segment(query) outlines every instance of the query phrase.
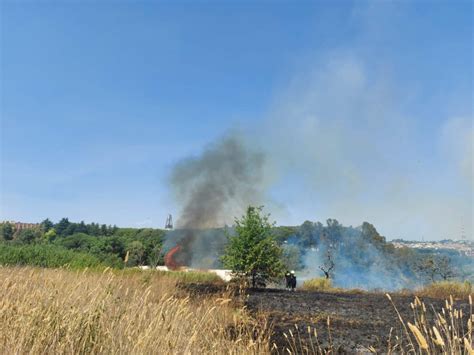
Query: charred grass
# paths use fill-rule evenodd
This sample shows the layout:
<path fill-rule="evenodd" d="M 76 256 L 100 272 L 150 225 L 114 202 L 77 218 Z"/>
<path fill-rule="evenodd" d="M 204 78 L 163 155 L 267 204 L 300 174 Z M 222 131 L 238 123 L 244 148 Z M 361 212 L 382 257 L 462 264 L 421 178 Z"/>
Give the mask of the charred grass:
<path fill-rule="evenodd" d="M 246 303 L 248 309 L 265 313 L 273 331 L 271 338 L 273 353 L 350 353 L 361 352 L 427 354 L 471 354 L 472 340 L 472 297 L 456 301 L 452 296 L 447 300 L 425 297 L 416 299 L 414 295 L 395 294 L 389 297 L 382 293 L 358 292 L 300 291 L 296 292 L 271 290 L 271 292 L 259 291 L 249 293 Z"/>

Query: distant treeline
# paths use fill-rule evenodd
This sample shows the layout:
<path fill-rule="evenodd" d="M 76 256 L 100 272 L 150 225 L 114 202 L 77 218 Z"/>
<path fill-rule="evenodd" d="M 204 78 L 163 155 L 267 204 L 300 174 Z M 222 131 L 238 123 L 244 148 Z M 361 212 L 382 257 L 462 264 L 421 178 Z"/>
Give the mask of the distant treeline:
<path fill-rule="evenodd" d="M 396 248 L 381 235 L 372 224 L 365 222 L 359 227 L 344 226 L 334 219 L 328 219 L 325 223 L 305 221 L 301 226 L 275 227 L 273 231 L 275 240 L 283 249 L 283 259 L 288 269 L 298 270 L 309 277 L 326 276 L 332 278 L 336 285 L 348 287 L 375 288 L 401 288 L 435 281 L 455 278 L 472 280 L 474 273 L 473 260 L 454 251 L 443 250 L 431 251 L 406 248 Z M 155 266 L 163 263 L 163 245 L 166 234 L 165 230 L 148 228 L 123 228 L 97 223 L 71 222 L 66 218 L 62 218 L 57 224 L 47 219 L 40 223 L 37 228 L 16 230 L 14 225 L 9 223 L 0 223 L 0 265 L 15 265 L 26 264 L 55 267 L 65 265 L 76 267 L 106 266 L 120 268 L 129 266 L 148 265 Z M 199 232 L 211 235 L 212 243 L 208 241 L 205 248 L 199 248 L 199 257 L 211 259 L 213 267 L 222 267 L 219 258 L 227 242 L 226 234 L 232 234 L 232 227 Z"/>
<path fill-rule="evenodd" d="M 307 272 L 308 277 L 318 275 L 331 277 L 337 286 L 349 287 L 393 289 L 410 288 L 423 284 L 442 280 L 455 279 L 474 281 L 474 264 L 470 258 L 461 253 L 454 250 L 419 250 L 406 247 L 397 248 L 378 232 L 372 224 L 365 222 L 360 227 L 344 226 L 334 219 L 328 219 L 325 225 L 319 222 L 306 221 L 301 226 L 293 227 L 276 227 L 276 238 L 284 248 L 284 254 L 287 259 L 287 265 Z"/>
<path fill-rule="evenodd" d="M 58 223 L 54 223 L 47 219 L 40 223 L 37 228 L 32 228 L 16 230 L 14 225 L 7 222 L 0 224 L 0 264 L 7 264 L 11 265 L 28 264 L 43 266 L 60 266 L 64 265 L 89 267 L 94 266 L 106 266 L 120 268 L 125 266 L 150 265 L 157 265 L 163 261 L 162 247 L 164 231 L 159 229 L 145 228 L 120 228 L 116 226 L 94 223 L 87 224 L 83 222 L 77 223 L 70 222 L 67 218 L 63 218 Z"/>

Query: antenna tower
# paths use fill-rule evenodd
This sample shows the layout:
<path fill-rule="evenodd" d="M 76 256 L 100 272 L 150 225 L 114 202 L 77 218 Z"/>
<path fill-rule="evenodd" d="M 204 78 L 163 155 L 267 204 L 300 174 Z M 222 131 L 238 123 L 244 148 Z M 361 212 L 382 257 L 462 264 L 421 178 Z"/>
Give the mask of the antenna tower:
<path fill-rule="evenodd" d="M 165 228 L 166 230 L 170 230 L 173 229 L 172 215 L 170 214 L 169 213 L 165 223 Z"/>

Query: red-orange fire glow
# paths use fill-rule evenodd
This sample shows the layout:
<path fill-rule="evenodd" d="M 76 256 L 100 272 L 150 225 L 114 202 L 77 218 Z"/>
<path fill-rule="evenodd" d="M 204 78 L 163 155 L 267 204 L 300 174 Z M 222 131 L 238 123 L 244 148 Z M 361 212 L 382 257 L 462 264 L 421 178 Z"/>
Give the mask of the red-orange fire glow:
<path fill-rule="evenodd" d="M 169 252 L 165 255 L 164 259 L 165 265 L 170 269 L 174 270 L 179 268 L 183 266 L 174 259 L 174 255 L 180 251 L 182 246 L 178 245 L 169 250 Z"/>

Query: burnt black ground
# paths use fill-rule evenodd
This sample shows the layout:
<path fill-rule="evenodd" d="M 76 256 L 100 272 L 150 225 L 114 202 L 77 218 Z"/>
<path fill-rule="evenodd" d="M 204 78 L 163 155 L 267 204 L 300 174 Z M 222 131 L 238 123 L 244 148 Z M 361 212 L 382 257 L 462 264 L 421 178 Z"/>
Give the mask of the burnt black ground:
<path fill-rule="evenodd" d="M 273 331 L 271 339 L 276 345 L 280 353 L 284 353 L 285 347 L 289 347 L 289 343 L 284 334 L 289 335 L 290 328 L 296 336 L 295 324 L 298 326 L 301 340 L 301 346 L 296 335 L 297 349 L 306 346 L 311 348 L 307 331 L 308 326 L 317 330 L 319 343 L 323 350 L 331 348 L 338 353 L 350 353 L 369 352 L 368 348 L 373 347 L 377 352 L 382 353 L 386 352 L 390 333 L 392 328 L 392 345 L 396 335 L 402 334 L 402 327 L 394 307 L 384 293 L 319 292 L 298 290 L 294 292 L 278 289 L 248 289 L 243 296 L 237 289 L 224 284 L 214 285 L 193 283 L 180 285 L 187 295 L 198 297 L 214 294 L 233 294 L 237 305 L 245 305 L 250 313 L 256 315 L 263 312 L 272 325 Z M 410 304 L 415 298 L 411 295 L 401 295 L 393 294 L 392 299 L 405 322 L 413 322 L 414 316 Z M 428 318 L 432 318 L 434 314 L 432 307 L 439 313 L 446 302 L 441 299 L 421 298 L 428 310 Z M 469 315 L 469 305 L 467 301 L 455 301 L 456 308 L 462 308 L 465 315 Z M 328 316 L 330 320 L 329 334 L 327 323 Z M 313 345 L 317 345 L 313 337 Z"/>
<path fill-rule="evenodd" d="M 302 343 L 307 345 L 308 335 L 307 330 L 308 326 L 317 329 L 319 342 L 323 348 L 328 348 L 330 343 L 327 321 L 330 317 L 330 332 L 333 347 L 340 352 L 345 353 L 363 352 L 371 346 L 379 352 L 386 351 L 391 327 L 393 335 L 402 333 L 401 325 L 393 306 L 384 293 L 334 293 L 302 291 L 291 292 L 286 290 L 268 289 L 249 290 L 245 304 L 251 312 L 264 312 L 272 324 L 274 332 L 271 340 L 281 349 L 289 345 L 284 333 L 289 334 L 289 329 L 296 333 L 295 324 L 298 325 Z M 414 300 L 414 296 L 401 296 L 393 295 L 392 299 L 404 320 L 413 322 L 413 312 L 410 307 L 410 302 Z M 431 305 L 439 312 L 443 306 L 445 301 L 437 299 L 422 299 L 432 315 Z M 464 313 L 468 314 L 468 303 L 457 302 L 457 306 L 462 307 Z"/>

